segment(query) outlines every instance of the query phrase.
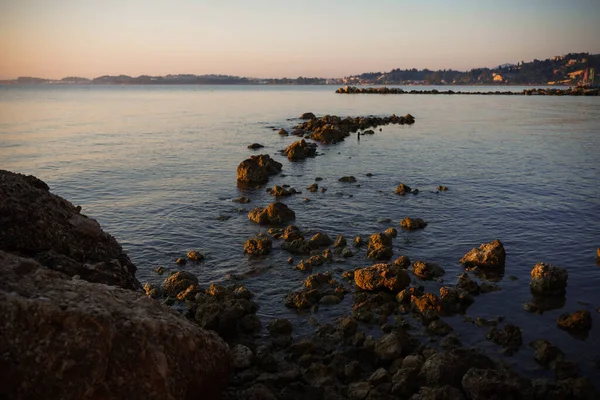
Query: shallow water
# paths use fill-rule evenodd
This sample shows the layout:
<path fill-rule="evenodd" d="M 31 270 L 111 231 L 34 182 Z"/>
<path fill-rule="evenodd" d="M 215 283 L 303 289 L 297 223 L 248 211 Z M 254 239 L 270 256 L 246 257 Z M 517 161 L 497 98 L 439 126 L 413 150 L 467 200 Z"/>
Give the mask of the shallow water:
<path fill-rule="evenodd" d="M 447 271 L 443 281 L 452 285 L 464 270 L 458 261 L 471 247 L 499 238 L 507 250 L 506 276 L 499 283 L 503 291 L 480 295 L 466 313 L 473 317 L 501 316 L 523 328 L 524 346 L 512 357 L 499 356 L 499 347 L 485 340 L 485 329 L 463 322 L 461 316 L 448 319 L 464 343 L 476 345 L 535 375 L 540 375 L 527 342 L 542 337 L 558 345 L 570 358 L 577 359 L 583 372 L 599 381 L 600 374 L 590 361 L 600 356 L 600 269 L 596 264 L 596 248 L 600 246 L 600 155 L 600 99 L 588 97 L 337 95 L 334 87 L 124 86 L 0 87 L 0 168 L 35 175 L 50 185 L 52 191 L 83 207 L 83 213 L 95 218 L 118 239 L 138 268 L 139 281 L 159 282 L 163 279 L 152 271 L 158 266 L 181 269 L 173 262 L 192 248 L 207 254 L 206 262 L 180 267 L 196 273 L 204 285 L 225 279 L 228 274 L 250 273 L 243 283 L 255 293 L 265 321 L 280 315 L 297 321 L 300 334 L 311 315 L 321 323 L 350 312 L 351 294 L 338 306 L 323 306 L 314 314 L 293 312 L 283 306 L 283 295 L 300 287 L 305 274 L 292 270 L 277 241 L 272 255 L 260 259 L 243 255 L 243 242 L 255 233 L 267 231 L 247 220 L 247 210 L 273 201 L 264 190 L 242 191 L 236 187 L 236 166 L 251 154 L 267 153 L 283 163 L 284 176 L 273 176 L 268 186 L 288 184 L 304 193 L 282 200 L 296 212 L 295 224 L 308 233 L 322 231 L 333 237 L 367 235 L 395 226 L 400 232 L 394 243 L 394 254 L 439 263 Z M 318 115 L 414 115 L 418 121 L 413 126 L 385 126 L 373 136 L 351 137 L 341 144 L 319 147 L 320 157 L 291 164 L 277 152 L 298 138 L 293 136 L 282 138 L 272 128 L 290 128 L 299 122 L 294 118 L 309 110 Z M 541 315 L 525 313 L 523 303 L 532 299 L 528 286 L 530 269 L 540 260 L 569 269 L 568 290 L 564 306 Z M 556 327 L 556 316 L 581 309 L 592 311 L 593 328 L 586 340 L 576 339 Z M 353 259 L 320 268 L 345 270 L 371 265 L 362 250 Z M 406 216 L 424 218 L 429 224 L 423 231 L 403 232 L 398 222 Z M 392 192 L 401 181 L 421 191 L 419 195 L 397 196 Z M 327 193 L 310 193 L 306 189 L 318 175 Z M 251 198 L 251 204 L 241 205 L 230 201 L 243 194 Z M 338 177 L 355 175 L 357 184 L 338 183 Z M 257 153 L 245 147 L 255 141 L 267 146 Z M 447 193 L 434 193 L 440 183 L 449 187 Z M 434 290 L 442 284 L 428 281 L 424 287 Z M 490 88 L 453 87 L 453 90 L 486 90 Z M 387 217 L 391 223 L 377 223 Z M 522 88 L 496 88 L 516 91 Z"/>

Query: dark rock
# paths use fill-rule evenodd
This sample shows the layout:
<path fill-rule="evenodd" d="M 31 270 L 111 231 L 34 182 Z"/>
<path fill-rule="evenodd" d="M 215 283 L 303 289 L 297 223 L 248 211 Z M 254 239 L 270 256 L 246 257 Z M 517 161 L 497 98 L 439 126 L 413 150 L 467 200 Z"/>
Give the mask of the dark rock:
<path fill-rule="evenodd" d="M 408 256 L 401 256 L 394 260 L 394 265 L 397 267 L 404 269 L 408 268 L 409 265 L 410 267 L 411 262 Z"/>
<path fill-rule="evenodd" d="M 264 208 L 259 207 L 252 210 L 248 215 L 249 219 L 261 225 L 281 225 L 295 219 L 295 213 L 284 204 L 282 203 L 273 203 Z"/>
<path fill-rule="evenodd" d="M 197 251 L 193 250 L 192 250 L 187 253 L 187 258 L 190 260 L 198 262 L 204 260 L 204 255 Z"/>
<path fill-rule="evenodd" d="M 265 255 L 270 253 L 272 246 L 272 240 L 266 237 L 262 236 L 258 236 L 251 238 L 246 241 L 244 247 L 244 253 L 255 255 Z"/>
<path fill-rule="evenodd" d="M 280 319 L 275 319 L 270 322 L 267 326 L 268 331 L 270 332 L 272 336 L 288 336 L 292 334 L 293 328 L 292 324 L 289 320 L 282 318 L 278 318 Z"/>
<path fill-rule="evenodd" d="M 281 128 L 278 132 L 279 135 L 284 136 L 289 136 L 289 132 L 283 128 Z"/>
<path fill-rule="evenodd" d="M 446 191 L 449 189 L 445 186 L 439 185 L 441 186 L 438 186 L 437 190 L 440 191 Z"/>
<path fill-rule="evenodd" d="M 481 244 L 479 248 L 475 248 L 469 251 L 460 261 L 465 267 L 470 268 L 478 267 L 481 268 L 504 268 L 506 253 L 502 243 L 498 240 L 494 240 L 493 242 Z"/>
<path fill-rule="evenodd" d="M 400 195 L 404 195 L 407 193 L 411 193 L 412 190 L 411 189 L 409 186 L 402 183 L 400 185 L 399 184 L 395 190 L 395 193 Z"/>
<path fill-rule="evenodd" d="M 553 368 L 557 360 L 564 360 L 564 354 L 558 347 L 545 340 L 541 339 L 532 342 L 528 345 L 534 349 L 534 358 L 539 364 L 545 368 Z"/>
<path fill-rule="evenodd" d="M 500 286 L 493 284 L 485 283 L 485 282 L 481 284 L 480 289 L 481 293 L 483 293 L 484 294 L 502 290 Z"/>
<path fill-rule="evenodd" d="M 288 225 L 283 232 L 281 237 L 287 242 L 293 241 L 299 239 L 303 241 L 304 237 L 301 233 L 298 227 L 294 225 Z"/>
<path fill-rule="evenodd" d="M 565 293 L 567 284 L 568 274 L 567 270 L 563 268 L 555 267 L 551 265 L 543 263 L 539 263 L 535 265 L 530 274 L 532 279 L 530 283 L 531 292 L 541 295 L 560 295 Z"/>
<path fill-rule="evenodd" d="M 162 285 L 162 290 L 167 296 L 176 297 L 182 292 L 183 292 L 192 286 L 195 287 L 198 285 L 198 281 L 197 277 L 193 274 L 189 272 L 185 271 L 179 271 L 172 274 L 166 278 Z"/>
<path fill-rule="evenodd" d="M 261 144 L 257 143 L 253 143 L 248 146 L 249 149 L 259 149 L 265 147 Z"/>
<path fill-rule="evenodd" d="M 433 321 L 427 326 L 427 330 L 432 333 L 439 336 L 445 336 L 447 335 L 453 330 L 451 326 L 449 325 L 444 321 L 440 319 L 438 319 Z"/>
<path fill-rule="evenodd" d="M 384 233 L 384 234 L 393 238 L 397 237 L 397 230 L 395 228 L 391 227 L 382 232 Z"/>
<path fill-rule="evenodd" d="M 349 183 L 352 183 L 356 182 L 356 178 L 353 176 L 345 176 L 338 179 L 339 182 Z"/>
<path fill-rule="evenodd" d="M 300 119 L 307 120 L 314 119 L 317 117 L 311 112 L 305 112 L 307 113 L 303 113 L 300 117 Z"/>
<path fill-rule="evenodd" d="M 416 261 L 413 265 L 412 272 L 419 278 L 425 280 L 429 280 L 443 276 L 445 273 L 444 269 L 440 266 L 438 264 L 420 261 Z"/>
<path fill-rule="evenodd" d="M 319 232 L 312 236 L 309 241 L 309 245 L 314 249 L 321 247 L 325 247 L 330 245 L 333 243 L 332 241 L 327 234 L 321 233 Z"/>
<path fill-rule="evenodd" d="M 464 390 L 469 397 L 474 400 L 494 400 L 517 399 L 531 399 L 533 392 L 531 382 L 516 373 L 509 370 L 499 370 L 489 369 L 471 368 L 464 376 L 462 380 L 462 385 Z"/>
<path fill-rule="evenodd" d="M 486 338 L 497 344 L 502 346 L 504 348 L 505 354 L 509 355 L 518 350 L 522 343 L 522 336 L 520 328 L 515 325 L 508 324 L 501 330 L 494 327 L 489 330 L 486 335 Z"/>
<path fill-rule="evenodd" d="M 287 241 L 282 244 L 280 248 L 294 254 L 309 254 L 311 250 L 309 243 L 300 238 L 291 241 Z"/>
<path fill-rule="evenodd" d="M 2 357 L 2 395 L 12 399 L 41 399 L 128 398 L 166 399 L 171 398 L 199 398 L 216 399 L 228 380 L 229 352 L 227 345 L 215 334 L 199 328 L 168 308 L 141 293 L 71 278 L 64 274 L 47 269 L 32 259 L 24 259 L 0 251 L 0 353 Z"/>
<path fill-rule="evenodd" d="M 559 328 L 570 331 L 589 331 L 592 326 L 592 320 L 590 312 L 586 310 L 580 310 L 571 314 L 565 313 L 560 316 L 557 321 L 557 324 Z"/>
<path fill-rule="evenodd" d="M 412 218 L 406 217 L 406 218 L 402 220 L 400 224 L 403 229 L 408 230 L 414 230 L 426 228 L 427 224 L 423 219 L 419 218 Z"/>
<path fill-rule="evenodd" d="M 480 293 L 480 288 L 478 284 L 470 278 L 466 272 L 459 276 L 457 284 L 457 288 L 463 290 L 468 293 L 472 295 L 476 295 Z"/>
<path fill-rule="evenodd" d="M 312 184 L 306 189 L 310 191 L 308 192 L 313 192 L 313 193 L 318 191 L 319 187 L 318 184 L 314 183 Z"/>
<path fill-rule="evenodd" d="M 353 243 L 354 247 L 358 248 L 362 247 L 363 243 L 363 241 L 361 237 L 360 236 L 356 236 Z"/>
<path fill-rule="evenodd" d="M 251 349 L 246 346 L 241 344 L 236 344 L 231 350 L 231 364 L 234 368 L 239 370 L 248 368 L 252 365 L 253 357 L 254 356 Z"/>
<path fill-rule="evenodd" d="M 76 207 L 65 199 L 51 193 L 47 185 L 37 178 L 0 170 L 0 249 L 18 255 L 32 257 L 41 264 L 51 269 L 92 282 L 102 283 L 129 289 L 136 289 L 141 287 L 135 276 L 136 268 L 114 237 L 103 231 L 97 221 L 79 213 L 82 207 Z"/>
<path fill-rule="evenodd" d="M 410 278 L 405 270 L 394 266 L 390 264 L 377 264 L 370 267 L 358 269 L 354 271 L 354 278 L 356 286 L 363 290 L 371 291 L 384 290 L 388 290 L 394 292 L 398 292 L 410 284 Z"/>
<path fill-rule="evenodd" d="M 250 201 L 250 199 L 246 197 L 242 196 L 232 200 L 233 202 L 242 203 L 249 203 Z"/>
<path fill-rule="evenodd" d="M 394 332 L 389 334 L 384 335 L 381 339 L 376 342 L 374 347 L 374 351 L 377 356 L 383 360 L 393 360 L 400 357 L 403 352 L 403 341 L 399 334 L 399 333 Z"/>

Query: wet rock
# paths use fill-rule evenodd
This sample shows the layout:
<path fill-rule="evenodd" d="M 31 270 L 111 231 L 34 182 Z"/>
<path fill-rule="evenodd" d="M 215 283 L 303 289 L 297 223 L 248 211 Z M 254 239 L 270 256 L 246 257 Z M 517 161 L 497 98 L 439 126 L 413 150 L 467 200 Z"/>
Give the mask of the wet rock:
<path fill-rule="evenodd" d="M 264 208 L 259 207 L 254 209 L 248 214 L 248 219 L 261 225 L 281 225 L 295 219 L 295 213 L 284 204 L 282 203 L 273 203 Z"/>
<path fill-rule="evenodd" d="M 301 233 L 298 227 L 294 225 L 290 225 L 285 228 L 285 229 L 282 234 L 281 238 L 287 242 L 292 241 L 299 239 L 303 241 L 304 237 Z"/>
<path fill-rule="evenodd" d="M 434 387 L 449 385 L 456 387 L 460 386 L 461 379 L 467 370 L 466 361 L 460 359 L 456 356 L 447 352 L 439 352 L 427 358 L 420 371 L 418 377 L 419 381 L 423 386 Z"/>
<path fill-rule="evenodd" d="M 516 399 L 525 399 L 532 398 L 533 391 L 530 381 L 512 371 L 503 369 L 498 370 L 490 369 L 470 368 L 462 379 L 462 386 L 467 395 L 474 400 L 493 400 Z"/>
<path fill-rule="evenodd" d="M 237 198 L 232 200 L 233 202 L 240 203 L 249 203 L 250 201 L 250 199 L 246 197 L 242 196 L 241 196 Z"/>
<path fill-rule="evenodd" d="M 565 313 L 559 316 L 557 323 L 558 327 L 565 330 L 572 331 L 589 331 L 592 326 L 592 320 L 590 312 L 586 310 L 580 310 L 571 314 Z"/>
<path fill-rule="evenodd" d="M 391 227 L 384 231 L 384 234 L 393 238 L 397 237 L 397 230 L 395 228 Z"/>
<path fill-rule="evenodd" d="M 462 290 L 472 295 L 478 295 L 480 292 L 480 286 L 467 275 L 466 271 L 459 276 L 457 284 L 457 288 Z"/>
<path fill-rule="evenodd" d="M 343 249 L 342 247 L 340 254 L 343 258 L 347 258 L 355 256 L 354 255 L 354 254 L 348 247 L 344 247 Z"/>
<path fill-rule="evenodd" d="M 515 325 L 511 324 L 506 324 L 503 329 L 499 329 L 495 327 L 491 328 L 486 334 L 486 338 L 497 344 L 503 346 L 505 354 L 510 355 L 519 349 L 522 343 L 522 336 L 520 328 Z"/>
<path fill-rule="evenodd" d="M 327 261 L 325 257 L 321 255 L 315 255 L 305 260 L 301 260 L 298 265 L 294 267 L 294 269 L 302 271 L 312 271 L 314 267 L 316 267 L 322 265 Z"/>
<path fill-rule="evenodd" d="M 162 292 L 159 288 L 152 284 L 148 282 L 144 284 L 143 289 L 146 295 L 147 296 L 156 299 L 162 296 Z"/>
<path fill-rule="evenodd" d="M 459 348 L 463 346 L 462 342 L 454 335 L 449 335 L 445 337 L 440 341 L 440 345 L 443 349 L 450 350 Z"/>
<path fill-rule="evenodd" d="M 371 291 L 382 290 L 388 290 L 394 292 L 398 292 L 410 284 L 410 277 L 406 271 L 390 264 L 377 264 L 366 268 L 361 268 L 354 271 L 354 278 L 356 286 L 363 290 Z"/>
<path fill-rule="evenodd" d="M 344 295 L 346 291 L 340 283 L 333 279 L 331 273 L 327 272 L 328 273 L 320 273 L 309 275 L 303 283 L 304 288 L 287 295 L 285 299 L 285 305 L 290 308 L 304 309 L 308 309 L 318 304 L 321 299 L 326 296 L 333 295 L 343 299 Z"/>
<path fill-rule="evenodd" d="M 463 313 L 474 301 L 473 297 L 470 294 L 455 287 L 444 286 L 439 289 L 440 296 L 440 300 L 444 311 L 447 314 Z"/>
<path fill-rule="evenodd" d="M 530 285 L 531 291 L 540 295 L 560 295 L 565 293 L 567 284 L 568 274 L 566 269 L 543 263 L 539 263 L 535 265 L 530 274 L 532 279 Z"/>
<path fill-rule="evenodd" d="M 411 296 L 411 305 L 414 310 L 422 314 L 430 312 L 438 313 L 442 312 L 442 305 L 438 297 L 434 294 L 428 292 L 421 295 L 415 294 Z"/>
<path fill-rule="evenodd" d="M 198 262 L 204 260 L 204 255 L 197 251 L 193 250 L 192 250 L 187 253 L 187 258 L 190 260 Z"/>
<path fill-rule="evenodd" d="M 394 265 L 397 267 L 404 269 L 408 268 L 411 264 L 409 257 L 405 256 L 401 256 L 394 260 Z"/>
<path fill-rule="evenodd" d="M 437 190 L 440 191 L 446 191 L 449 189 L 445 186 L 441 185 L 439 186 L 438 186 Z"/>
<path fill-rule="evenodd" d="M 391 393 L 401 398 L 408 398 L 418 390 L 418 383 L 417 379 L 418 377 L 419 371 L 423 363 L 421 361 L 421 365 L 417 367 L 403 367 L 396 372 L 391 378 L 392 386 Z"/>
<path fill-rule="evenodd" d="M 73 276 L 77 275 L 84 280 L 130 289 L 137 289 L 141 286 L 135 277 L 136 268 L 114 237 L 103 231 L 97 221 L 80 213 L 82 207 L 76 207 L 68 201 L 50 192 L 46 184 L 33 176 L 28 176 L 7 171 L 0 170 L 0 249 L 19 255 L 32 257 L 48 268 Z"/>
<path fill-rule="evenodd" d="M 267 326 L 268 331 L 270 332 L 272 336 L 282 336 L 280 335 L 288 336 L 292 334 L 293 328 L 292 324 L 289 320 L 282 318 L 278 318 L 280 319 L 275 319 L 270 322 Z"/>
<path fill-rule="evenodd" d="M 545 368 L 554 368 L 556 361 L 563 360 L 564 358 L 564 353 L 556 346 L 546 340 L 540 339 L 529 343 L 529 346 L 534 349 L 534 358 L 539 364 Z"/>
<path fill-rule="evenodd" d="M 251 349 L 246 346 L 241 344 L 237 344 L 231 349 L 231 353 L 232 365 L 234 368 L 239 370 L 249 368 L 252 364 L 253 354 Z"/>
<path fill-rule="evenodd" d="M 314 249 L 321 247 L 325 247 L 330 245 L 333 243 L 332 241 L 327 234 L 321 233 L 317 233 L 311 237 L 309 241 L 309 245 Z"/>
<path fill-rule="evenodd" d="M 392 245 L 392 237 L 383 233 L 378 233 L 371 235 L 369 240 L 367 257 L 371 259 L 378 260 L 386 260 L 391 258 L 393 254 Z"/>
<path fill-rule="evenodd" d="M 445 336 L 447 335 L 453 330 L 451 326 L 449 325 L 444 321 L 440 319 L 438 319 L 433 321 L 427 326 L 427 330 L 432 333 L 439 336 Z"/>
<path fill-rule="evenodd" d="M 360 236 L 356 236 L 354 240 L 353 244 L 355 248 L 359 248 L 362 247 L 363 243 L 363 241 L 361 237 Z"/>
<path fill-rule="evenodd" d="M 412 272 L 419 278 L 425 280 L 429 280 L 443 276 L 445 273 L 444 269 L 440 266 L 438 264 L 420 261 L 416 261 L 413 265 Z"/>
<path fill-rule="evenodd" d="M 302 239 L 295 239 L 295 240 L 283 242 L 280 248 L 294 254 L 298 254 L 302 255 L 309 254 L 311 250 L 310 244 Z"/>
<path fill-rule="evenodd" d="M 274 160 L 268 155 L 259 155 L 255 156 L 252 156 L 239 164 L 237 170 L 237 183 L 249 185 L 262 184 L 267 182 L 270 175 L 274 175 L 280 172 L 282 168 L 282 164 Z"/>
<path fill-rule="evenodd" d="M 403 304 L 410 303 L 411 301 L 412 296 L 419 297 L 423 295 L 423 291 L 422 288 L 410 287 L 406 288 L 399 292 L 396 296 L 396 301 L 399 303 Z"/>
<path fill-rule="evenodd" d="M 409 186 L 402 183 L 398 185 L 394 192 L 397 194 L 401 195 L 405 195 L 407 193 L 411 193 L 412 190 L 411 189 Z"/>
<path fill-rule="evenodd" d="M 403 117 L 406 124 L 414 124 L 415 120 L 415 119 L 411 114 L 407 114 Z"/>
<path fill-rule="evenodd" d="M 490 269 L 499 268 L 504 268 L 506 253 L 502 243 L 497 239 L 489 243 L 481 244 L 479 248 L 475 248 L 470 251 L 459 261 L 468 268 L 492 268 Z"/>
<path fill-rule="evenodd" d="M 25 259 L 0 251 L 0 327 L 3 383 L 1 391 L 6 398 L 23 399 L 79 399 L 90 398 L 91 394 L 105 398 L 146 398 L 151 399 L 197 397 L 216 399 L 228 380 L 229 364 L 229 351 L 227 345 L 215 334 L 199 328 L 178 314 L 142 293 L 76 279 L 44 267 L 32 259 Z"/>
<path fill-rule="evenodd" d="M 333 245 L 334 248 L 343 248 L 347 246 L 347 244 L 346 240 L 342 235 L 338 235 Z"/>
<path fill-rule="evenodd" d="M 315 144 L 310 144 L 308 143 L 303 139 L 293 143 L 284 150 L 284 153 L 290 161 L 296 161 L 303 160 L 310 157 L 315 157 L 317 148 Z"/>
<path fill-rule="evenodd" d="M 403 352 L 403 344 L 399 333 L 393 332 L 385 335 L 379 340 L 375 343 L 374 350 L 375 354 L 382 360 L 393 360 L 400 357 Z"/>
<path fill-rule="evenodd" d="M 563 380 L 571 378 L 577 378 L 579 375 L 579 365 L 576 361 L 568 360 L 557 360 L 554 365 L 553 368 L 557 380 Z"/>
<path fill-rule="evenodd" d="M 253 143 L 253 144 L 248 145 L 248 149 L 254 149 L 252 150 L 263 148 L 265 147 L 261 144 L 257 143 Z"/>
<path fill-rule="evenodd" d="M 175 297 L 180 293 L 192 286 L 196 287 L 198 284 L 198 280 L 196 276 L 189 272 L 185 271 L 179 271 L 172 274 L 166 278 L 162 285 L 162 292 L 168 296 Z"/>
<path fill-rule="evenodd" d="M 283 128 L 281 128 L 278 132 L 279 135 L 282 136 L 289 136 L 289 132 Z"/>
<path fill-rule="evenodd" d="M 270 195 L 274 197 L 286 197 L 291 195 L 294 193 L 292 193 L 288 190 L 285 188 L 276 185 L 276 186 L 273 187 L 270 192 Z"/>
<path fill-rule="evenodd" d="M 318 191 L 319 187 L 318 184 L 314 183 L 312 184 L 306 189 L 310 191 L 308 192 L 313 192 L 313 193 Z"/>
<path fill-rule="evenodd" d="M 178 258 L 175 262 L 177 263 L 175 264 L 181 265 L 185 265 L 187 263 L 187 259 L 185 258 Z"/>
<path fill-rule="evenodd" d="M 414 230 L 426 228 L 427 224 L 423 219 L 419 218 L 412 218 L 406 217 L 406 218 L 402 220 L 400 224 L 403 229 L 408 230 Z"/>
<path fill-rule="evenodd" d="M 368 382 L 357 382 L 351 383 L 348 387 L 347 396 L 348 394 L 348 399 L 355 400 L 361 400 L 366 399 L 368 395 L 371 390 L 371 384 Z"/>
<path fill-rule="evenodd" d="M 265 255 L 271 253 L 272 244 L 272 240 L 266 237 L 262 236 L 258 236 L 249 239 L 245 242 L 244 249 L 244 253 L 252 255 Z"/>
<path fill-rule="evenodd" d="M 503 289 L 499 286 L 494 284 L 490 284 L 485 282 L 481 284 L 480 289 L 481 293 L 483 293 L 484 294 L 502 290 Z"/>
<path fill-rule="evenodd" d="M 352 183 L 356 182 L 356 178 L 353 176 L 344 176 L 338 179 L 339 182 L 348 183 Z"/>
<path fill-rule="evenodd" d="M 317 117 L 311 112 L 305 112 L 307 113 L 303 113 L 299 118 L 305 120 L 315 119 Z"/>

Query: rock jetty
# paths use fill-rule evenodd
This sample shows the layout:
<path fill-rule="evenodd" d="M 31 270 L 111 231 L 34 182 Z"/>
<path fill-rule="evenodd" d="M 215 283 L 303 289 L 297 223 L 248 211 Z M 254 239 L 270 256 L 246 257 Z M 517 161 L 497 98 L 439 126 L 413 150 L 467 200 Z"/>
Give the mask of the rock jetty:
<path fill-rule="evenodd" d="M 426 90 L 405 90 L 401 88 L 375 87 L 363 87 L 359 88 L 354 86 L 346 86 L 337 89 L 335 93 L 342 94 L 420 94 L 443 95 L 531 95 L 554 96 L 596 96 L 600 95 L 600 88 L 571 87 L 567 89 L 549 88 L 539 88 L 525 89 L 521 92 L 505 91 L 474 91 L 470 92 L 466 91 L 455 91 L 451 90 L 441 91 L 436 89 Z"/>

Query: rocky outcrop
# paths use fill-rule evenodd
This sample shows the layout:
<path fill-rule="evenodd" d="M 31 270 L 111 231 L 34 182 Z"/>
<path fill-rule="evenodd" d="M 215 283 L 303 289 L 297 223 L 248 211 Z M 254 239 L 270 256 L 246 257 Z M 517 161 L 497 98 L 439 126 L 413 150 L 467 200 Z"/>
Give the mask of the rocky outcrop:
<path fill-rule="evenodd" d="M 467 253 L 460 261 L 466 268 L 491 268 L 493 269 L 504 268 L 505 263 L 506 253 L 502 243 L 497 239 L 489 243 L 481 244 L 479 248 L 474 248 Z"/>
<path fill-rule="evenodd" d="M 246 185 L 253 185 L 267 183 L 270 175 L 275 175 L 280 172 L 282 168 L 282 164 L 274 160 L 268 155 L 257 155 L 245 160 L 240 163 L 237 168 L 237 180 L 239 184 Z"/>
<path fill-rule="evenodd" d="M 377 233 L 372 235 L 371 234 L 368 244 L 368 248 L 367 257 L 374 260 L 387 260 L 391 258 L 393 254 L 392 243 L 392 236 L 388 235 L 384 233 Z"/>
<path fill-rule="evenodd" d="M 530 283 L 530 287 L 532 292 L 538 295 L 561 295 L 565 293 L 567 284 L 568 274 L 567 270 L 563 268 L 557 267 L 544 263 L 539 263 L 535 265 L 530 274 L 532 279 Z"/>
<path fill-rule="evenodd" d="M 309 144 L 303 139 L 293 143 L 284 150 L 284 153 L 290 161 L 296 161 L 303 160 L 309 157 L 314 157 L 316 154 L 316 144 Z"/>
<path fill-rule="evenodd" d="M 244 253 L 254 255 L 265 255 L 271 253 L 272 244 L 272 240 L 266 237 L 262 236 L 257 236 L 247 240 L 244 245 Z"/>
<path fill-rule="evenodd" d="M 114 237 L 103 231 L 97 221 L 81 214 L 81 207 L 76 207 L 68 201 L 50 192 L 46 184 L 33 176 L 27 176 L 7 171 L 0 170 L 0 249 L 21 256 L 33 258 L 46 267 L 72 276 L 76 275 L 87 281 L 101 283 L 131 289 L 141 288 L 135 277 L 136 268 Z"/>
<path fill-rule="evenodd" d="M 0 391 L 9 398 L 96 399 L 100 398 L 123 399 L 141 398 L 154 399 L 171 399 L 220 398 L 219 392 L 227 382 L 229 367 L 229 353 L 227 345 L 217 336 L 196 326 L 168 308 L 141 293 L 77 279 L 44 267 L 34 260 L 22 258 L 0 251 L 0 362 L 3 377 Z"/>
<path fill-rule="evenodd" d="M 366 268 L 361 268 L 354 271 L 354 278 L 356 286 L 362 290 L 371 291 L 386 290 L 394 292 L 398 292 L 400 291 L 410 284 L 410 278 L 406 270 L 390 264 L 377 264 Z"/>
<path fill-rule="evenodd" d="M 261 225 L 282 225 L 290 221 L 295 219 L 295 213 L 283 203 L 273 203 L 264 208 L 257 207 L 248 213 L 248 219 Z"/>

